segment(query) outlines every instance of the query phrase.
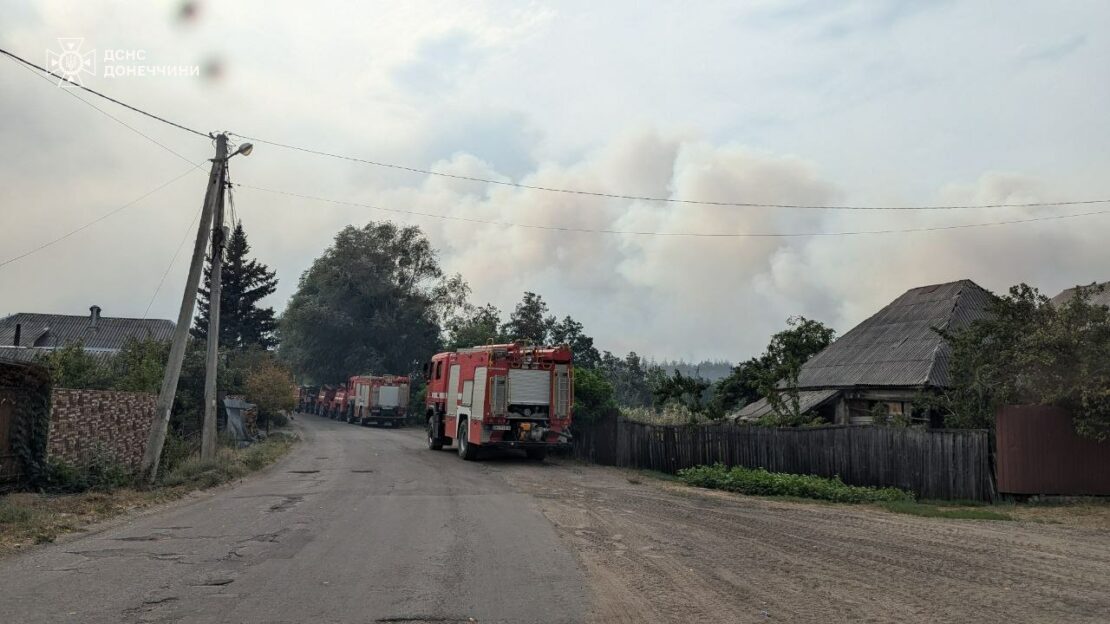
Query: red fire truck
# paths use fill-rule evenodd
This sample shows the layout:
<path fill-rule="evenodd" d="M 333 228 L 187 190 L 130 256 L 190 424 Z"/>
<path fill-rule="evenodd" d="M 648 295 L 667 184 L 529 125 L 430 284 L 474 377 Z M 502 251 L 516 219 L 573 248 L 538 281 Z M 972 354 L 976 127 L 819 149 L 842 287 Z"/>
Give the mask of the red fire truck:
<path fill-rule="evenodd" d="M 408 410 L 410 390 L 410 379 L 406 376 L 383 375 L 351 376 L 348 386 L 348 399 L 350 406 L 348 421 L 365 425 L 378 424 L 396 426 L 403 424 Z"/>
<path fill-rule="evenodd" d="M 348 390 L 346 386 L 339 385 L 336 390 L 332 401 L 329 407 L 329 417 L 338 420 L 346 420 L 348 411 Z"/>
<path fill-rule="evenodd" d="M 479 448 L 517 448 L 525 450 L 531 459 L 542 460 L 549 450 L 569 443 L 573 389 L 572 355 L 569 346 L 536 347 L 516 343 L 483 346 L 436 354 L 424 368 L 427 382 L 426 409 L 429 449 L 438 450 L 455 442 L 459 456 L 468 461 L 476 460 Z"/>
<path fill-rule="evenodd" d="M 329 408 L 334 398 L 336 391 L 335 386 L 323 385 L 317 394 L 314 406 L 314 413 L 325 417 L 329 415 Z"/>

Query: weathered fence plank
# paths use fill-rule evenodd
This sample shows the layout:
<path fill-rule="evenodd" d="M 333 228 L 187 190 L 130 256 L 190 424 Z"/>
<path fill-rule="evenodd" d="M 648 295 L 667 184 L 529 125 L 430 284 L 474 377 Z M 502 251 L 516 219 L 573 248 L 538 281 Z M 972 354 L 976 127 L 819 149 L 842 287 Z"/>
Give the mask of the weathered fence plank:
<path fill-rule="evenodd" d="M 727 424 L 692 426 L 661 426 L 618 420 L 610 420 L 577 428 L 573 449 L 575 457 L 600 464 L 656 470 L 671 473 L 693 465 L 721 463 L 780 472 L 838 477 L 852 485 L 891 486 L 911 490 L 921 498 L 946 499 L 992 500 L 995 490 L 991 466 L 989 432 L 982 430 L 927 430 L 872 426 L 834 426 L 796 429 Z"/>

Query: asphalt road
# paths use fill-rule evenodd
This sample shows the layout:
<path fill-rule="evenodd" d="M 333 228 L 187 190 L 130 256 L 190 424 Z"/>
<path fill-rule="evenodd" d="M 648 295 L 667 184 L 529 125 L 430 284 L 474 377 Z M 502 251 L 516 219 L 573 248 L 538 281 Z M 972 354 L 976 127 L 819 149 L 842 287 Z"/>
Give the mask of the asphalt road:
<path fill-rule="evenodd" d="M 452 451 L 426 451 L 422 437 L 412 430 L 372 429 L 305 416 L 297 424 L 304 439 L 280 464 L 242 483 L 0 561 L 0 620 L 13 623 L 66 622 L 269 622 L 581 622 L 588 616 L 590 595 L 575 559 L 531 496 L 513 489 L 500 474 L 504 468 L 544 471 L 546 466 L 508 457 L 485 463 L 462 462 Z"/>

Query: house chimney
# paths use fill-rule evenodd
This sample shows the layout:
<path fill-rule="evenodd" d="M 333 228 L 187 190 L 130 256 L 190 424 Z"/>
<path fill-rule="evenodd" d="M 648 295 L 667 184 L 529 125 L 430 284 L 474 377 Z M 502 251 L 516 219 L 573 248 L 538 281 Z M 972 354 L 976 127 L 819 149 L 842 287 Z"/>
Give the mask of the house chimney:
<path fill-rule="evenodd" d="M 98 322 L 100 318 L 101 310 L 100 306 L 96 305 L 92 305 L 90 308 L 90 318 L 89 329 L 95 331 L 98 329 Z"/>
<path fill-rule="evenodd" d="M 15 327 L 14 337 L 13 342 L 13 346 L 18 347 L 20 346 L 21 338 L 21 324 L 17 323 Z"/>

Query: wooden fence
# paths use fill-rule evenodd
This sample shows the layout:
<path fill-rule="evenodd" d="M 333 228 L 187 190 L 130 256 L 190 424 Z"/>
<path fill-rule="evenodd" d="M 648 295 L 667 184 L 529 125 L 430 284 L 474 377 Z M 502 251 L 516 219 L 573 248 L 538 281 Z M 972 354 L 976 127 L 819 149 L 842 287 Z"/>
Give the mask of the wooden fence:
<path fill-rule="evenodd" d="M 812 428 L 773 428 L 728 424 L 689 426 L 659 426 L 620 420 L 577 427 L 573 452 L 577 458 L 606 465 L 656 470 L 672 474 L 685 467 L 718 463 L 780 472 L 840 477 L 847 484 L 873 486 L 894 486 L 912 491 L 920 498 L 941 499 L 994 500 L 995 492 L 991 459 L 991 434 L 985 430 L 928 430 L 870 426 L 831 426 Z"/>

